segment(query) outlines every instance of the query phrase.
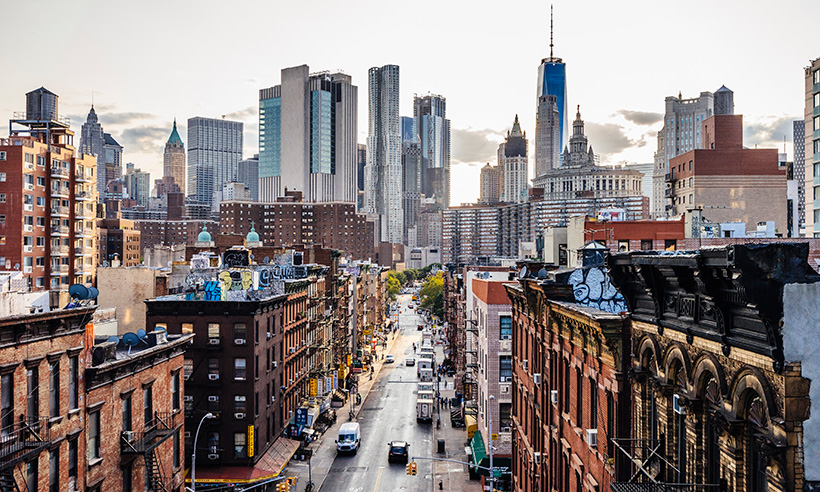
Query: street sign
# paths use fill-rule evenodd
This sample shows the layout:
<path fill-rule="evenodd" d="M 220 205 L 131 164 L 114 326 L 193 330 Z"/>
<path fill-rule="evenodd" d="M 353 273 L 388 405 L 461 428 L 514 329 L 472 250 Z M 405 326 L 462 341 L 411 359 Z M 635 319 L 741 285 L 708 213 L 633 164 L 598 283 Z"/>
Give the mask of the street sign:
<path fill-rule="evenodd" d="M 253 457 L 255 452 L 254 441 L 254 425 L 248 425 L 247 439 L 248 439 L 247 445 L 248 453 L 248 457 Z"/>
<path fill-rule="evenodd" d="M 312 378 L 310 379 L 309 388 L 310 396 L 313 397 L 317 396 L 317 380 L 316 378 Z"/>
<path fill-rule="evenodd" d="M 308 409 L 303 407 L 302 407 L 296 409 L 295 422 L 298 425 L 307 425 Z"/>
<path fill-rule="evenodd" d="M 499 439 L 498 435 L 499 434 L 495 433 L 491 435 L 492 442 L 493 441 L 498 441 Z"/>

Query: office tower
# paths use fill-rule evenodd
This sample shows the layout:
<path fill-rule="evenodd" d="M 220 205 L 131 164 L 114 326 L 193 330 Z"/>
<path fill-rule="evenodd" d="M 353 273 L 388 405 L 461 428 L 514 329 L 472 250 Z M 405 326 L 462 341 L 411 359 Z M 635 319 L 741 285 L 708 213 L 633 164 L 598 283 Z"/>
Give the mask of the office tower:
<path fill-rule="evenodd" d="M 503 170 L 499 165 L 493 166 L 488 163 L 481 169 L 480 178 L 480 193 L 479 204 L 486 204 L 495 203 L 500 201 L 503 188 Z"/>
<path fill-rule="evenodd" d="M 122 179 L 122 157 L 123 147 L 114 139 L 110 133 L 104 133 L 105 179 L 106 184 L 112 181 Z"/>
<path fill-rule="evenodd" d="M 174 118 L 173 129 L 166 143 L 163 158 L 163 177 L 173 177 L 174 181 L 179 187 L 182 192 L 185 193 L 186 175 L 186 163 L 185 148 L 177 129 L 176 121 Z"/>
<path fill-rule="evenodd" d="M 422 194 L 421 190 L 422 186 L 421 177 L 422 159 L 420 142 L 411 140 L 405 140 L 402 144 L 403 199 L 404 221 L 404 234 L 405 242 L 407 239 L 407 231 L 416 225 L 421 208 Z"/>
<path fill-rule="evenodd" d="M 258 191 L 259 177 L 258 179 L 259 163 L 259 155 L 255 154 L 252 158 L 241 160 L 238 164 L 236 181 L 243 184 L 248 188 L 253 201 L 258 201 L 259 197 Z"/>
<path fill-rule="evenodd" d="M 364 171 L 366 164 L 367 152 L 367 148 L 365 144 L 357 144 L 357 187 L 358 191 L 363 192 L 364 190 Z"/>
<path fill-rule="evenodd" d="M 237 164 L 242 159 L 243 137 L 243 123 L 221 119 L 215 119 L 200 117 L 195 117 L 188 120 L 188 181 L 187 186 L 188 196 L 210 208 L 213 199 L 214 191 L 219 191 L 224 183 L 235 180 Z"/>
<path fill-rule="evenodd" d="M 446 99 L 438 95 L 428 95 L 414 98 L 414 128 L 413 132 L 418 138 L 421 144 L 421 155 L 422 159 L 421 172 L 422 193 L 428 198 L 433 199 L 440 210 L 450 206 L 450 121 L 446 119 Z"/>
<path fill-rule="evenodd" d="M 95 156 L 97 164 L 96 177 L 96 183 L 97 193 L 100 197 L 104 196 L 106 181 L 105 150 L 105 133 L 102 126 L 99 122 L 93 104 L 87 116 L 86 122 L 82 126 L 81 131 L 80 152 L 84 154 Z"/>
<path fill-rule="evenodd" d="M 150 180 L 150 173 L 141 171 L 140 169 L 133 167 L 133 164 L 129 164 L 129 168 L 124 177 L 124 186 L 128 193 L 128 197 L 136 201 L 138 206 L 148 207 L 149 203 L 151 181 Z"/>
<path fill-rule="evenodd" d="M 413 129 L 414 121 L 414 117 L 409 117 L 401 116 L 401 123 L 402 141 L 410 141 L 415 139 L 413 138 L 417 136 Z"/>
<path fill-rule="evenodd" d="M 552 7 L 551 8 L 550 57 L 542 59 L 538 72 L 537 100 L 535 166 L 536 176 L 543 174 L 549 169 L 560 167 L 560 162 L 556 161 L 567 143 L 569 130 L 568 123 L 566 75 L 566 67 L 561 58 L 554 57 L 553 50 Z M 558 141 L 555 140 L 555 118 L 553 106 L 557 111 Z M 545 96 L 553 96 L 555 101 Z"/>
<path fill-rule="evenodd" d="M 734 115 L 734 109 L 733 92 L 724 85 L 714 93 L 714 115 Z"/>
<path fill-rule="evenodd" d="M 307 64 L 281 70 L 281 85 L 259 90 L 259 196 L 262 201 L 272 202 L 286 190 L 302 190 L 307 202 L 339 201 L 352 202 L 356 201 L 357 117 L 357 89 L 350 76 L 342 73 L 321 72 L 310 74 Z"/>
<path fill-rule="evenodd" d="M 29 290 L 64 290 L 74 283 L 92 285 L 96 271 L 97 240 L 95 203 L 97 199 L 95 180 L 96 161 L 89 156 L 75 153 L 73 145 L 74 132 L 70 130 L 67 120 L 58 115 L 58 96 L 42 87 L 26 94 L 27 110 L 25 118 L 11 119 L 9 138 L 0 140 L 0 161 L 3 165 L 0 175 L 0 224 L 3 232 L 0 238 L 0 268 L 22 271 Z"/>
<path fill-rule="evenodd" d="M 806 210 L 805 193 L 806 187 L 805 178 L 806 174 L 805 163 L 805 148 L 806 143 L 805 138 L 805 120 L 797 120 L 793 122 L 793 137 L 794 159 L 793 170 L 794 178 L 797 182 L 798 190 L 798 231 L 802 237 L 805 232 Z"/>
<path fill-rule="evenodd" d="M 501 200 L 510 203 L 526 203 L 529 187 L 527 144 L 526 133 L 521 131 L 517 114 L 512 129 L 508 132 L 505 141 L 498 148 L 498 165 L 501 169 L 503 174 L 503 188 Z"/>
<path fill-rule="evenodd" d="M 365 189 L 364 212 L 378 216 L 377 242 L 402 243 L 404 234 L 402 203 L 401 137 L 399 110 L 399 67 L 395 65 L 388 65 L 381 67 L 374 67 L 369 70 L 369 92 L 368 96 L 369 120 L 367 151 L 367 164 L 365 168 Z"/>
<path fill-rule="evenodd" d="M 820 57 L 811 62 L 809 66 L 805 68 L 805 103 L 804 116 L 805 152 L 813 156 L 811 160 L 805 157 L 805 190 L 810 192 L 805 193 L 806 208 L 805 215 L 806 237 L 820 237 L 820 208 L 815 207 L 815 197 L 820 197 L 820 185 L 815 184 L 815 180 L 820 183 Z"/>
<path fill-rule="evenodd" d="M 653 188 L 651 210 L 653 217 L 666 217 L 673 208 L 666 197 L 666 175 L 669 171 L 669 161 L 673 158 L 688 151 L 702 148 L 702 138 L 701 131 L 702 121 L 714 115 L 714 96 L 712 92 L 701 92 L 697 98 L 683 99 L 681 95 L 665 97 L 665 105 L 664 126 L 658 134 L 658 149 L 655 155 L 655 167 L 653 175 Z M 726 102 L 730 97 L 724 94 L 722 101 Z"/>

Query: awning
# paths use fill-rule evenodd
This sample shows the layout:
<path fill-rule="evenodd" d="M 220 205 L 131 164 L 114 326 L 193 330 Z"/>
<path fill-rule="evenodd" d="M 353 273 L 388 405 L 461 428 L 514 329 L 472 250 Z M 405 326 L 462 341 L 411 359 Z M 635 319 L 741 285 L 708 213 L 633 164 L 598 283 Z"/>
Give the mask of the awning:
<path fill-rule="evenodd" d="M 280 437 L 270 447 L 253 467 L 243 466 L 218 466 L 204 467 L 201 462 L 197 470 L 197 483 L 217 484 L 234 483 L 252 483 L 257 481 L 271 479 L 278 476 L 299 447 L 300 442 Z M 186 478 L 186 483 L 190 483 L 190 472 Z"/>
<path fill-rule="evenodd" d="M 474 467 L 481 466 L 485 468 L 489 468 L 489 458 L 487 454 L 483 439 L 480 431 L 476 431 L 473 437 L 470 441 L 471 461 L 473 464 L 473 470 L 479 474 L 485 476 L 489 476 L 488 470 Z M 507 456 L 493 456 L 493 468 L 495 477 L 500 477 L 511 472 L 511 457 Z"/>
<path fill-rule="evenodd" d="M 467 435 L 468 439 L 473 437 L 477 431 L 477 425 L 476 418 L 468 415 L 464 419 L 467 431 Z"/>
<path fill-rule="evenodd" d="M 473 437 L 470 441 L 470 446 L 472 458 L 471 459 L 473 465 L 480 465 L 482 460 L 487 456 L 485 447 L 483 439 L 480 431 L 476 431 Z"/>

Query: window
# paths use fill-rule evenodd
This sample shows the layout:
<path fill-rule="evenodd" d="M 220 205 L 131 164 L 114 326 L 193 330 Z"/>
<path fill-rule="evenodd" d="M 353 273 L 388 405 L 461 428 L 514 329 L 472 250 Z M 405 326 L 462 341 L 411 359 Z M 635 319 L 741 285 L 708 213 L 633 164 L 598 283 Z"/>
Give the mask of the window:
<path fill-rule="evenodd" d="M 174 433 L 173 440 L 173 468 L 176 469 L 180 467 L 180 440 L 179 429 Z"/>
<path fill-rule="evenodd" d="M 500 356 L 499 361 L 499 379 L 501 382 L 512 381 L 512 356 Z"/>
<path fill-rule="evenodd" d="M 598 426 L 597 421 L 597 413 L 598 409 L 597 400 L 598 393 L 597 390 L 597 384 L 594 379 L 590 378 L 589 380 L 590 390 L 589 403 L 590 401 L 589 424 L 589 428 L 593 429 L 597 429 Z"/>
<path fill-rule="evenodd" d="M 38 207 L 45 207 L 45 198 L 40 196 L 39 196 L 37 197 L 36 198 L 36 203 Z"/>
<path fill-rule="evenodd" d="M 246 380 L 246 358 L 234 358 L 235 372 L 235 380 Z"/>
<path fill-rule="evenodd" d="M 58 447 L 49 451 L 49 492 L 58 492 L 60 488 L 59 485 L 59 447 Z"/>
<path fill-rule="evenodd" d="M 219 450 L 219 432 L 208 432 L 208 453 L 217 453 Z"/>
<path fill-rule="evenodd" d="M 243 323 L 234 323 L 234 340 L 237 341 L 241 340 L 243 344 L 246 339 L 246 325 Z"/>
<path fill-rule="evenodd" d="M 172 410 L 176 411 L 180 410 L 180 386 L 179 379 L 180 375 L 179 371 L 176 371 L 171 374 L 172 380 Z"/>
<path fill-rule="evenodd" d="M 191 376 L 193 372 L 193 360 L 189 358 L 185 358 L 187 359 L 184 359 L 183 369 L 184 373 L 184 379 L 186 380 L 190 379 Z"/>
<path fill-rule="evenodd" d="M 6 438 L 11 430 L 14 421 L 13 382 L 13 373 L 8 373 L 0 376 L 0 437 Z"/>
<path fill-rule="evenodd" d="M 27 415 L 31 418 L 36 418 L 40 415 L 39 410 L 39 372 L 38 367 L 35 366 L 27 370 Z"/>
<path fill-rule="evenodd" d="M 191 323 L 182 323 L 181 328 L 182 335 L 183 334 L 191 334 L 194 332 L 193 329 L 193 324 Z"/>
<path fill-rule="evenodd" d="M 220 334 L 220 325 L 217 323 L 209 323 L 208 326 L 208 337 L 211 338 L 219 338 Z"/>
<path fill-rule="evenodd" d="M 242 458 L 246 457 L 246 433 L 234 433 L 234 458 Z"/>
<path fill-rule="evenodd" d="M 6 194 L 4 193 L 0 193 L 0 203 L 6 203 Z"/>
<path fill-rule="evenodd" d="M 69 407 L 69 411 L 78 409 L 79 384 L 78 383 L 78 356 L 69 357 Z"/>
<path fill-rule="evenodd" d="M 5 161 L 6 159 L 6 151 L 0 151 L 0 161 Z"/>
<path fill-rule="evenodd" d="M 122 468 L 122 479 L 123 483 L 122 488 L 122 492 L 132 492 L 133 488 L 132 479 L 133 472 L 132 469 L 132 465 L 128 464 Z"/>
<path fill-rule="evenodd" d="M 813 84 L 817 84 L 820 83 L 820 69 L 813 71 Z"/>
<path fill-rule="evenodd" d="M 0 182 L 5 182 L 6 180 L 6 173 L 4 172 L 0 172 Z"/>
<path fill-rule="evenodd" d="M 581 368 L 576 368 L 576 427 L 583 427 L 583 381 L 581 372 Z"/>
<path fill-rule="evenodd" d="M 220 412 L 219 395 L 208 395 L 208 411 L 217 414 Z"/>
<path fill-rule="evenodd" d="M 500 424 L 499 422 L 501 432 L 512 432 L 512 403 L 499 403 L 499 416 Z"/>
<path fill-rule="evenodd" d="M 607 395 L 607 433 L 606 437 L 608 443 L 610 439 L 617 437 L 615 434 L 615 418 L 614 399 L 612 393 L 608 391 L 606 397 Z"/>
<path fill-rule="evenodd" d="M 54 363 L 49 364 L 49 377 L 50 381 L 49 392 L 49 417 L 52 418 L 59 416 L 60 412 L 60 369 L 59 362 L 55 361 Z"/>
<path fill-rule="evenodd" d="M 100 458 L 100 413 L 98 410 L 88 414 L 88 440 L 87 444 L 88 448 L 87 451 L 89 462 Z"/>
<path fill-rule="evenodd" d="M 570 410 L 570 364 L 568 360 L 565 360 L 564 363 L 564 407 L 562 410 L 563 413 L 569 414 Z"/>
<path fill-rule="evenodd" d="M 68 441 L 68 468 L 69 486 L 76 484 L 77 480 L 78 462 L 78 439 L 75 438 Z"/>
<path fill-rule="evenodd" d="M 132 430 L 132 392 L 122 398 L 122 430 L 127 431 Z"/>
<path fill-rule="evenodd" d="M 512 317 L 508 315 L 500 315 L 500 339 L 505 340 L 512 340 Z"/>
<path fill-rule="evenodd" d="M 152 386 L 150 385 L 145 387 L 143 391 L 144 422 L 145 427 L 150 427 L 153 423 L 153 413 L 152 390 Z"/>
<path fill-rule="evenodd" d="M 242 395 L 237 395 L 234 399 L 234 413 L 240 413 L 244 414 L 247 413 L 247 408 L 246 397 Z"/>
<path fill-rule="evenodd" d="M 39 462 L 38 458 L 34 458 L 34 459 L 26 463 L 26 486 L 29 491 L 39 490 L 38 481 L 38 472 Z"/>

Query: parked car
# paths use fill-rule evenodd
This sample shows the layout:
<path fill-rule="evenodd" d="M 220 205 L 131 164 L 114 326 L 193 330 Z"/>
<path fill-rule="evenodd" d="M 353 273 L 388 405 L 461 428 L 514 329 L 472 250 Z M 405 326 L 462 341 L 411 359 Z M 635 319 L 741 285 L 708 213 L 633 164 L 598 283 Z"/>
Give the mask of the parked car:
<path fill-rule="evenodd" d="M 395 360 L 393 355 L 391 354 L 389 354 L 385 356 L 385 363 L 394 363 Z"/>
<path fill-rule="evenodd" d="M 414 366 L 415 364 L 415 359 L 413 358 L 407 358 L 406 361 L 406 366 Z"/>
<path fill-rule="evenodd" d="M 393 441 L 388 443 L 389 447 L 388 462 L 399 461 L 399 462 L 408 463 L 408 453 L 409 443 L 402 441 Z"/>

